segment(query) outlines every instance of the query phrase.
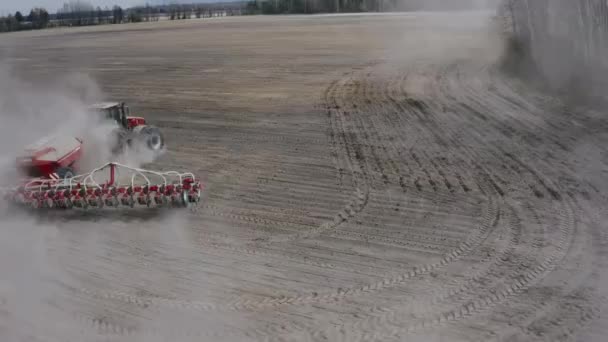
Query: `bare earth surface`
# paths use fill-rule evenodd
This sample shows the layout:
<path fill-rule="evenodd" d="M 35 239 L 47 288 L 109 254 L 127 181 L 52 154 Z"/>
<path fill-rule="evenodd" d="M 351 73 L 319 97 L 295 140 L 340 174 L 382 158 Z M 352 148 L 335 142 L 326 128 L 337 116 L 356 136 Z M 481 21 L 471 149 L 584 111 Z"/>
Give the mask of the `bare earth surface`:
<path fill-rule="evenodd" d="M 0 36 L 0 53 L 23 78 L 50 77 L 73 71 L 88 73 L 98 81 L 108 99 L 123 100 L 165 131 L 170 152 L 155 164 L 154 168 L 190 170 L 204 177 L 207 185 L 204 201 L 196 211 L 178 215 L 112 214 L 108 219 L 97 215 L 75 216 L 32 226 L 22 217 L 3 224 L 1 240 L 0 335 L 3 341 L 532 341 L 603 341 L 608 331 L 602 317 L 608 285 L 605 275 L 608 237 L 606 211 L 608 126 L 604 114 L 570 107 L 499 72 L 494 65 L 500 54 L 500 42 L 484 13 L 285 17 L 246 17 L 20 33 Z"/>

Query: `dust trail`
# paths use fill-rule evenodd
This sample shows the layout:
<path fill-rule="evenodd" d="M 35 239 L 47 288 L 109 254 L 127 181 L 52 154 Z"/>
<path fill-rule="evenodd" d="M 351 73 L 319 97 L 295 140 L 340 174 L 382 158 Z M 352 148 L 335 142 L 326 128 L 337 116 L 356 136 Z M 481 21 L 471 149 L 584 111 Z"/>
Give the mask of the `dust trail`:
<path fill-rule="evenodd" d="M 573 104 L 590 104 L 604 109 L 606 102 L 605 90 L 608 80 L 608 63 L 605 57 L 608 47 L 608 40 L 606 34 L 608 30 L 608 3 L 603 1 L 537 0 L 501 0 L 501 15 L 504 22 L 508 24 L 508 32 L 512 37 L 512 44 L 516 47 L 513 58 L 521 60 L 514 71 L 529 81 L 533 81 L 560 95 L 562 99 L 567 100 Z"/>
<path fill-rule="evenodd" d="M 88 109 L 91 104 L 105 99 L 95 81 L 86 75 L 75 73 L 52 81 L 42 80 L 37 83 L 23 80 L 3 66 L 0 70 L 0 116 L 2 123 L 0 127 L 0 171 L 9 172 L 13 169 L 15 158 L 21 154 L 24 147 L 46 136 L 55 134 L 79 137 L 84 139 L 83 149 L 84 154 L 79 166 L 83 172 L 99 166 L 106 162 L 115 161 L 135 167 L 152 162 L 157 156 L 148 150 L 137 146 L 121 155 L 116 156 L 111 153 L 112 131 L 119 127 L 114 121 L 107 120 Z"/>
<path fill-rule="evenodd" d="M 26 340 L 37 340 L 38 325 L 52 317 L 58 328 L 66 320 L 53 307 L 53 301 L 59 288 L 53 280 L 62 278 L 61 269 L 53 259 L 51 251 L 56 242 L 59 224 L 41 223 L 25 215 L 2 210 L 0 215 L 0 312 L 3 340 L 19 341 Z M 28 82 L 20 79 L 7 68 L 0 68 L 0 163 L 0 185 L 13 185 L 19 175 L 15 169 L 14 161 L 24 146 L 53 131 L 59 134 L 73 134 L 86 125 L 85 103 L 99 96 L 100 92 L 92 80 L 82 75 L 70 75 L 55 81 L 53 85 Z"/>
<path fill-rule="evenodd" d="M 4 341 L 55 341 L 54 336 L 72 337 L 76 340 L 82 340 L 82 322 L 87 323 L 88 316 L 66 310 L 66 301 L 73 301 L 73 291 L 79 287 L 78 275 L 81 271 L 68 268 L 66 262 L 75 250 L 92 260 L 103 254 L 103 230 L 114 229 L 115 239 L 119 241 L 131 232 L 116 229 L 111 227 L 127 219 L 119 214 L 104 218 L 91 219 L 84 216 L 62 217 L 58 218 L 34 216 L 21 212 L 11 212 L 5 202 L 0 202 L 0 339 Z M 86 75 L 72 74 L 50 81 L 44 80 L 33 82 L 24 80 L 7 67 L 0 67 L 0 170 L 0 187 L 17 185 L 17 179 L 21 176 L 15 168 L 15 158 L 21 154 L 24 147 L 49 134 L 60 134 L 84 138 L 83 157 L 79 168 L 88 170 L 113 160 L 136 167 L 152 161 L 155 156 L 140 150 L 133 150 L 114 159 L 109 149 L 111 133 L 118 126 L 111 122 L 102 122 L 87 109 L 89 105 L 104 99 L 103 95 L 95 81 Z M 142 220 L 138 230 L 153 235 L 154 241 L 183 239 L 185 222 L 171 215 L 157 215 L 153 223 Z M 80 234 L 79 245 L 73 245 L 74 234 Z M 159 275 L 157 281 L 170 282 Z"/>

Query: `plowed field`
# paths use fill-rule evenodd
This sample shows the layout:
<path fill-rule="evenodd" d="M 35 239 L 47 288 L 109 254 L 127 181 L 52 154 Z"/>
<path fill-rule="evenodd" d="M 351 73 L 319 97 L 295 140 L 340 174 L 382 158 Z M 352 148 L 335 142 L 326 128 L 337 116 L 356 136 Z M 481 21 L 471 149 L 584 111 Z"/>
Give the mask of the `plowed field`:
<path fill-rule="evenodd" d="M 603 113 L 572 106 L 501 72 L 495 65 L 501 54 L 501 41 L 485 13 L 420 13 L 385 15 L 243 17 L 30 32 L 0 36 L 0 52 L 23 78 L 50 77 L 76 71 L 92 75 L 108 100 L 122 100 L 165 132 L 170 151 L 150 168 L 189 170 L 205 177 L 205 197 L 198 210 L 169 216 L 152 214 L 76 215 L 33 226 L 15 218 L 2 226 L 4 289 L 0 286 L 0 336 L 7 341 L 507 341 L 565 340 L 602 341 L 607 332 L 601 313 L 605 307 L 607 242 L 606 211 L 608 126 Z"/>

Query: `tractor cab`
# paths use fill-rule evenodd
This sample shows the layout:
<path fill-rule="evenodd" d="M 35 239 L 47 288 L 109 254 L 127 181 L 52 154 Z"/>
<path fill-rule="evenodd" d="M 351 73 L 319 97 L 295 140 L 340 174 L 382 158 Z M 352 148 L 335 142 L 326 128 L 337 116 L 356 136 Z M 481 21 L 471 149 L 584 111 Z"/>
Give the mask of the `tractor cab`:
<path fill-rule="evenodd" d="M 130 145 L 135 140 L 143 142 L 145 146 L 156 153 L 163 151 L 165 145 L 164 138 L 160 130 L 156 127 L 148 125 L 143 117 L 135 116 L 130 116 L 130 111 L 128 106 L 123 102 L 102 102 L 90 106 L 89 109 L 96 113 L 101 113 L 102 119 L 114 121 L 120 126 L 114 133 L 117 138 L 117 144 L 112 149 L 114 152 L 120 150 L 125 144 Z"/>
<path fill-rule="evenodd" d="M 123 102 L 105 102 L 92 105 L 90 108 L 91 109 L 96 112 L 101 112 L 104 118 L 116 121 L 121 127 L 127 129 L 131 129 L 137 126 L 145 124 L 145 120 L 140 117 L 133 117 L 129 116 L 130 112 L 129 107 Z"/>

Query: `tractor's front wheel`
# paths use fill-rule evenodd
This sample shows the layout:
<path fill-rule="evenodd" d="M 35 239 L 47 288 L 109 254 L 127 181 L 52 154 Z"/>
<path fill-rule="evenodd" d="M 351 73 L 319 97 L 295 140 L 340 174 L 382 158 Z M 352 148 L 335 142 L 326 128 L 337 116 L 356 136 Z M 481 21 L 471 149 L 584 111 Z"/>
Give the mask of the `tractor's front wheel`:
<path fill-rule="evenodd" d="M 135 128 L 136 133 L 137 131 L 138 138 L 146 147 L 154 152 L 161 152 L 165 147 L 165 141 L 164 137 L 159 128 L 152 126 L 143 126 Z"/>

